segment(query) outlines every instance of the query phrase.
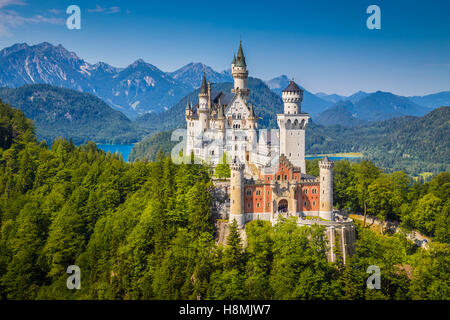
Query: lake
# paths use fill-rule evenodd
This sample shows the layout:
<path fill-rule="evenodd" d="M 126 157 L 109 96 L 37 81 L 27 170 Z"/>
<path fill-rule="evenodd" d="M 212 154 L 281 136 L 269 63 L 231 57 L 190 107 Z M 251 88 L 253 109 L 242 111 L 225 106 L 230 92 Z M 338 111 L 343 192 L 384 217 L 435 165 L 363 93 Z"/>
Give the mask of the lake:
<path fill-rule="evenodd" d="M 98 148 L 106 152 L 117 153 L 121 154 L 125 162 L 128 162 L 129 155 L 134 145 L 135 144 L 118 144 L 114 145 L 108 144 L 97 144 L 97 148 Z"/>
<path fill-rule="evenodd" d="M 331 161 L 346 160 L 353 160 L 360 159 L 360 157 L 342 157 L 332 156 L 328 156 L 328 157 Z M 305 159 L 309 160 L 318 159 L 322 159 L 325 157 L 323 156 L 305 156 Z"/>

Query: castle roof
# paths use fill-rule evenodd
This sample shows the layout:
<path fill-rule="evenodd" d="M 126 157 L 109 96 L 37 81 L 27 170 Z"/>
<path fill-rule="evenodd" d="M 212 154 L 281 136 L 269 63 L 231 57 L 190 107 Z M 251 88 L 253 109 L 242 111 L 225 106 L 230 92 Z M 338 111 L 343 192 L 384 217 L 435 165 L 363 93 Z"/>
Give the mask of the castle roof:
<path fill-rule="evenodd" d="M 240 45 L 238 51 L 237 58 L 235 64 L 235 66 L 240 67 L 246 67 L 245 55 L 244 55 L 242 47 L 242 42 L 241 40 Z"/>
<path fill-rule="evenodd" d="M 190 106 L 189 101 L 189 97 L 187 100 L 186 106 L 186 110 L 190 110 L 191 109 Z"/>
<path fill-rule="evenodd" d="M 203 76 L 202 83 L 200 90 L 200 94 L 206 94 L 208 93 L 207 89 L 207 85 L 206 80 L 205 72 L 203 72 Z"/>
<path fill-rule="evenodd" d="M 289 83 L 288 87 L 287 87 L 282 91 L 285 92 L 299 92 L 304 91 L 292 80 L 290 80 Z"/>

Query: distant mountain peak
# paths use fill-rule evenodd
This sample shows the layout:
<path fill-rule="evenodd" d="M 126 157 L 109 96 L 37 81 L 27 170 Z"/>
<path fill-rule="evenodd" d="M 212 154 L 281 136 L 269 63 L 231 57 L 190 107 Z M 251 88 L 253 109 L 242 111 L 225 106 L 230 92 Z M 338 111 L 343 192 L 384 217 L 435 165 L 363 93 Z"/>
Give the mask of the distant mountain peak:
<path fill-rule="evenodd" d="M 172 78 L 182 82 L 187 85 L 196 88 L 200 87 L 202 79 L 203 72 L 205 72 L 207 80 L 213 83 L 231 82 L 233 79 L 230 73 L 224 72 L 218 72 L 213 69 L 209 66 L 199 62 L 192 62 L 168 74 L 172 77 Z"/>

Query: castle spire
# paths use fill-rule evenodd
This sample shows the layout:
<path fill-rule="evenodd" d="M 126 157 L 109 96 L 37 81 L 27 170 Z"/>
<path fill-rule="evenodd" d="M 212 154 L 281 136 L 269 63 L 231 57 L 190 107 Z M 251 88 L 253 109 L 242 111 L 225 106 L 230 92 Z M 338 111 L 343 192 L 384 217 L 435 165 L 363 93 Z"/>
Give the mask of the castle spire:
<path fill-rule="evenodd" d="M 187 98 L 186 109 L 186 110 L 190 110 L 190 103 L 188 102 L 190 102 L 189 99 L 190 98 Z"/>
<path fill-rule="evenodd" d="M 242 41 L 240 41 L 240 45 L 238 51 L 236 62 L 236 66 L 241 67 L 246 67 L 246 66 L 245 56 L 242 48 Z"/>
<path fill-rule="evenodd" d="M 223 106 L 221 102 L 221 98 L 219 96 L 219 100 L 218 102 L 219 106 L 218 115 L 218 119 L 223 119 L 225 117 L 224 114 Z"/>
<path fill-rule="evenodd" d="M 203 76 L 202 83 L 200 90 L 200 94 L 208 94 L 208 89 L 206 79 L 205 72 L 203 72 Z"/>

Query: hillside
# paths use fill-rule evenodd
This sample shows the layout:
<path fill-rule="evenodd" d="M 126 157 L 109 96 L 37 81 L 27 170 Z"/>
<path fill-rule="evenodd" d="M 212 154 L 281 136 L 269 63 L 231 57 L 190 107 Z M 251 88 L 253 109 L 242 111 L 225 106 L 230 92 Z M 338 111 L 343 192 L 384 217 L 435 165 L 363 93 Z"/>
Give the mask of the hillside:
<path fill-rule="evenodd" d="M 6 88 L 0 88 L 0 98 L 4 102 L 21 110 L 26 116 L 34 121 L 38 139 L 44 139 L 49 143 L 60 137 L 73 140 L 75 144 L 81 144 L 90 140 L 100 143 L 130 143 L 139 140 L 142 134 L 142 130 L 136 130 L 132 122 L 120 112 L 113 109 L 104 102 L 93 95 L 72 90 L 54 87 L 49 85 L 41 84 L 37 85 L 27 85 L 16 89 Z"/>
<path fill-rule="evenodd" d="M 151 161 L 155 161 L 160 149 L 164 154 L 169 155 L 174 146 L 178 143 L 171 140 L 172 131 L 165 131 L 163 132 L 159 132 L 154 134 L 138 143 L 134 145 L 131 152 L 129 156 L 129 161 L 133 162 L 140 159 L 145 159 Z"/>
<path fill-rule="evenodd" d="M 406 116 L 377 122 L 360 127 L 329 126 L 325 127 L 310 124 L 306 139 L 306 144 L 307 153 L 312 154 L 343 152 L 363 152 L 364 156 L 373 161 L 379 166 L 390 171 L 403 169 L 409 173 L 418 173 L 427 171 L 438 172 L 450 169 L 450 144 L 448 138 L 450 134 L 450 107 L 441 107 L 421 117 Z"/>
<path fill-rule="evenodd" d="M 443 91 L 445 92 L 441 92 L 427 95 L 423 96 L 416 96 L 408 97 L 409 99 L 417 104 L 425 107 L 431 109 L 446 105 L 450 105 L 450 91 Z"/>
<path fill-rule="evenodd" d="M 355 105 L 350 101 L 346 100 L 337 102 L 334 106 L 320 113 L 314 120 L 317 123 L 324 126 L 334 125 L 339 124 L 339 125 L 352 127 L 353 126 L 359 126 L 368 122 L 363 120 L 355 118 L 353 114 L 355 109 Z"/>
<path fill-rule="evenodd" d="M 30 137 L 34 135 L 33 131 L 34 129 L 32 121 L 26 118 L 24 114 L 19 110 L 11 107 L 0 100 L 0 150 L 4 150 L 9 148 L 15 141 L 19 136 L 24 135 L 27 131 Z"/>
<path fill-rule="evenodd" d="M 405 97 L 395 95 L 391 93 L 379 91 L 368 95 L 358 94 L 353 95 L 353 102 L 348 97 L 348 100 L 338 102 L 334 105 L 319 114 L 314 120 L 321 125 L 332 125 L 357 126 L 369 121 L 379 121 L 408 115 L 417 116 L 421 116 L 430 111 L 430 110 L 415 103 Z M 354 97 L 358 96 L 363 97 L 358 100 Z"/>

